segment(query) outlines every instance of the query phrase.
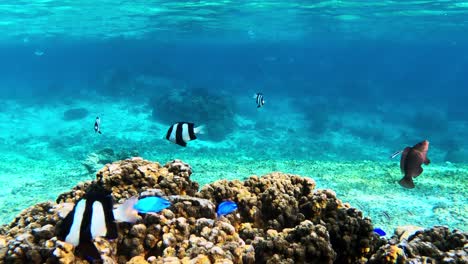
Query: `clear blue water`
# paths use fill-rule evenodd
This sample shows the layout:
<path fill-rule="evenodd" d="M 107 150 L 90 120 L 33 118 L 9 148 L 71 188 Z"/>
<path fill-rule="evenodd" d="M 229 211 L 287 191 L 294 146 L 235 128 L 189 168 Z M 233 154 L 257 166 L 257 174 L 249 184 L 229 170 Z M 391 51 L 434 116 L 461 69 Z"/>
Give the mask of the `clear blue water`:
<path fill-rule="evenodd" d="M 342 199 L 358 207 L 382 226 L 392 228 L 399 224 L 446 225 L 466 230 L 468 176 L 467 110 L 468 88 L 468 1 L 324 1 L 212 1 L 98 1 L 37 1 L 3 1 L 0 5 L 0 123 L 0 182 L 4 187 L 0 194 L 0 223 L 7 223 L 19 211 L 37 202 L 54 198 L 80 181 L 92 179 L 94 173 L 81 164 L 92 154 L 111 148 L 115 154 L 106 162 L 134 155 L 161 162 L 180 157 L 193 165 L 195 180 L 205 183 L 221 178 L 238 179 L 277 170 L 313 177 L 321 188 L 333 188 Z M 389 160 L 389 155 L 402 147 L 414 144 L 424 139 L 431 141 L 429 156 L 432 162 L 416 181 L 416 190 L 404 190 L 396 183 L 401 176 L 397 160 Z M 181 119 L 207 125 L 208 133 L 183 149 L 162 139 L 169 125 Z M 64 119 L 64 111 L 83 107 L 88 113 L 73 120 Z M 252 94 L 263 91 L 266 101 L 265 107 L 257 109 Z M 92 129 L 96 115 L 102 118 L 103 136 L 96 135 Z M 384 211 L 393 215 L 390 220 L 383 216 Z M 407 201 L 417 201 L 412 208 Z"/>

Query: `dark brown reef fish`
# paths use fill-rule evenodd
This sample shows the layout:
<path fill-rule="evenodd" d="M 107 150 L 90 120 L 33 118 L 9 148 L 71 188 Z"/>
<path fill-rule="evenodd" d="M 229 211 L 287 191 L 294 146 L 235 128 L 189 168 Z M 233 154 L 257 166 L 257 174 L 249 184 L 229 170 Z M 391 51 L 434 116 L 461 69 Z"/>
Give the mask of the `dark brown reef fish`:
<path fill-rule="evenodd" d="M 412 147 L 407 147 L 403 150 L 400 161 L 400 167 L 402 172 L 404 176 L 399 182 L 400 185 L 406 188 L 413 188 L 415 187 L 413 179 L 419 176 L 423 171 L 422 164 L 429 165 L 430 161 L 427 157 L 427 153 L 429 145 L 429 141 L 425 140 L 417 144 Z"/>

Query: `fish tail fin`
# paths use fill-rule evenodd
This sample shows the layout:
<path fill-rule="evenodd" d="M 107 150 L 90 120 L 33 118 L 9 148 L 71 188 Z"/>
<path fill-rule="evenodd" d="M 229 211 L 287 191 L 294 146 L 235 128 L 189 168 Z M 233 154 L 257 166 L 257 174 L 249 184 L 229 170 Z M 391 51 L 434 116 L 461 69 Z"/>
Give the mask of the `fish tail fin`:
<path fill-rule="evenodd" d="M 255 99 L 257 98 L 258 94 L 259 93 L 254 93 L 256 94 L 253 94 L 252 98 Z"/>
<path fill-rule="evenodd" d="M 197 134 L 204 134 L 206 133 L 206 129 L 205 125 L 201 125 L 199 126 L 194 128 L 194 133 Z"/>
<path fill-rule="evenodd" d="M 133 223 L 137 222 L 140 218 L 138 214 L 137 210 L 134 209 L 135 204 L 139 201 L 137 197 L 132 197 L 128 199 L 124 202 L 124 203 L 113 210 L 115 220 L 119 222 L 124 222 Z"/>
<path fill-rule="evenodd" d="M 398 182 L 401 186 L 406 188 L 411 189 L 415 187 L 414 183 L 412 179 L 412 177 L 405 177 L 407 176 L 404 177 Z"/>
<path fill-rule="evenodd" d="M 103 133 L 99 130 L 98 133 L 101 134 Z"/>
<path fill-rule="evenodd" d="M 80 242 L 80 243 L 76 248 L 77 253 L 78 251 L 78 255 L 82 256 L 86 259 L 91 263 L 96 260 L 101 260 L 101 255 L 100 253 L 94 244 L 93 241 L 88 241 L 84 242 Z"/>

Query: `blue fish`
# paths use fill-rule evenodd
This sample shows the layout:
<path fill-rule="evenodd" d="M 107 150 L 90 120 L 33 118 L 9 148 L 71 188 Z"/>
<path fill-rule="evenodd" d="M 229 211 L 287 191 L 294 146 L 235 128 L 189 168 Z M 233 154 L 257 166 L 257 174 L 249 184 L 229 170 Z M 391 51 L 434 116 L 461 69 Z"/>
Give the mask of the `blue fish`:
<path fill-rule="evenodd" d="M 169 201 L 163 198 L 155 196 L 150 196 L 152 197 L 146 197 L 141 199 L 134 205 L 134 209 L 138 211 L 140 213 L 149 213 L 151 212 L 156 213 L 162 211 L 162 210 L 167 208 L 171 205 Z"/>
<path fill-rule="evenodd" d="M 379 235 L 381 236 L 385 236 L 386 235 L 385 231 L 380 228 L 375 228 L 373 231 Z"/>
<path fill-rule="evenodd" d="M 231 213 L 237 209 L 237 205 L 235 202 L 231 201 L 224 201 L 218 205 L 217 214 L 219 216 L 226 215 Z"/>

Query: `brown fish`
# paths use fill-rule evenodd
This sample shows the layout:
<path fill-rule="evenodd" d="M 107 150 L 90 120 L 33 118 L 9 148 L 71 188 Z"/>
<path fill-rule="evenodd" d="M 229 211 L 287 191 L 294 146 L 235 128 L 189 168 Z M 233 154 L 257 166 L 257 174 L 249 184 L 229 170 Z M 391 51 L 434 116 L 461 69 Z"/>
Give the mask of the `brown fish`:
<path fill-rule="evenodd" d="M 427 157 L 427 153 L 429 145 L 429 141 L 425 140 L 417 144 L 412 147 L 407 147 L 403 150 L 400 161 L 400 167 L 402 172 L 404 176 L 399 182 L 400 185 L 406 188 L 414 188 L 415 186 L 412 178 L 419 176 L 423 171 L 422 164 L 429 165 L 430 161 Z"/>

